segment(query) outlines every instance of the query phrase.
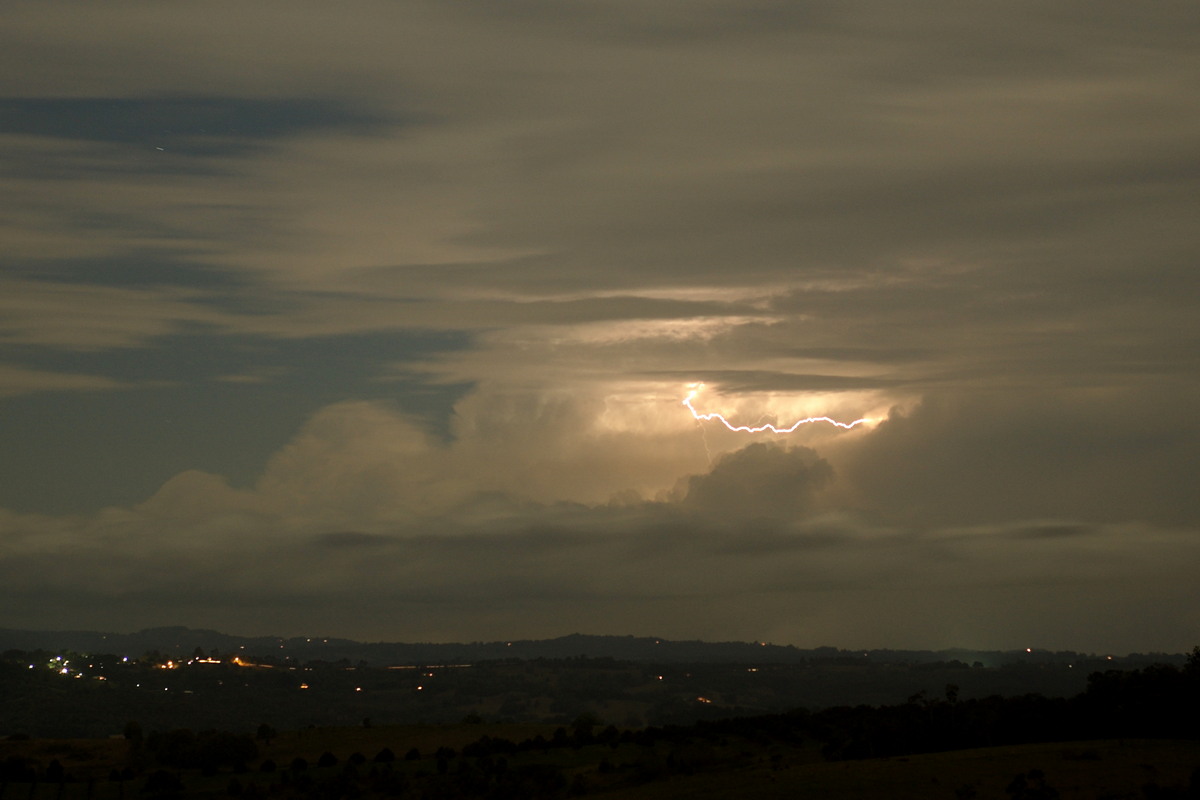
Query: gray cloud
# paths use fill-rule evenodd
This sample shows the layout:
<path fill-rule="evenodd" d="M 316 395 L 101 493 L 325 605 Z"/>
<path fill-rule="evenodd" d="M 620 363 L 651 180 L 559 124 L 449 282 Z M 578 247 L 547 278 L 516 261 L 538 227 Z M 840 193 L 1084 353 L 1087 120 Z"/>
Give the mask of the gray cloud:
<path fill-rule="evenodd" d="M 77 619 L 103 619 L 98 609 L 119 609 L 132 627 L 164 621 L 172 612 L 178 621 L 250 630 L 268 620 L 282 633 L 311 633 L 335 626 L 355 636 L 374 630 L 387 637 L 441 640 L 470 639 L 474 630 L 518 636 L 554 635 L 581 629 L 690 636 L 891 646 L 999 646 L 1015 635 L 1034 644 L 1049 640 L 1063 647 L 1173 648 L 1179 630 L 1194 622 L 1195 586 L 1187 567 L 1200 540 L 1193 533 L 1146 526 L 1100 526 L 1044 521 L 915 533 L 870 526 L 850 518 L 815 520 L 809 524 L 761 521 L 750 531 L 741 523 L 656 507 L 641 518 L 602 508 L 552 509 L 547 521 L 530 523 L 539 515 L 480 530 L 442 530 L 353 538 L 381 545 L 345 546 L 345 536 L 322 534 L 320 547 L 302 548 L 290 535 L 261 535 L 248 537 L 236 527 L 203 547 L 181 536 L 145 547 L 145 528 L 129 519 L 118 530 L 99 518 L 77 529 L 90 539 L 107 529 L 104 547 L 48 547 L 49 519 L 4 520 L 5 555 L 0 560 L 6 605 L 40 621 L 62 613 L 69 598 L 89 598 Z M 11 551 L 14 526 L 23 528 L 36 550 L 17 555 Z M 1078 528 L 1074 536 L 1040 536 L 1052 525 Z"/>
<path fill-rule="evenodd" d="M 1195 593 L 1179 566 L 1195 546 L 1199 324 L 1195 313 L 1197 185 L 1194 8 L 1179 1 L 1129 9 L 1076 2 L 981 8 L 937 0 L 906 5 L 707 2 L 654 9 L 617 0 L 570 6 L 530 1 L 491 6 L 370 2 L 334 12 L 315 2 L 183 5 L 11 3 L 0 36 L 0 379 L 10 496 L 42 514 L 0 513 L 0 575 L 11 578 L 3 622 L 75 625 L 85 594 L 90 618 L 297 627 L 312 624 L 379 639 L 393 618 L 432 638 L 589 630 L 863 645 L 1016 644 L 1042 633 L 1056 646 L 1172 648 L 1172 630 L 1195 630 Z M 703 409 L 741 421 L 871 418 L 853 431 L 806 425 L 784 440 L 748 437 L 692 418 L 680 400 L 699 381 Z M 61 588 L 58 610 L 37 605 L 37 584 Z M 1179 601 L 1153 622 L 1156 594 Z"/>
<path fill-rule="evenodd" d="M 734 508 L 740 514 L 752 517 L 799 514 L 810 510 L 813 495 L 833 478 L 833 469 L 811 449 L 800 447 L 788 449 L 756 443 L 722 457 L 708 474 L 688 478 L 683 504 L 717 515 Z"/>
<path fill-rule="evenodd" d="M 998 521 L 1006 518 L 1067 516 L 1095 520 L 1151 520 L 1176 524 L 1191 524 L 1200 510 L 1191 483 L 1191 462 L 1198 443 L 1195 432 L 1181 422 L 1193 393 L 1080 389 L 1072 392 L 1036 390 L 1016 395 L 1000 392 L 931 396 L 909 414 L 895 414 L 870 437 L 855 443 L 850 461 L 838 467 L 860 489 L 866 506 L 906 518 L 934 522 Z"/>
<path fill-rule="evenodd" d="M 314 98 L 257 98 L 200 96 L 114 97 L 0 97 L 0 133 L 118 144 L 134 144 L 159 148 L 182 148 L 194 154 L 214 155 L 235 153 L 252 142 L 277 139 L 334 128 L 366 133 L 378 131 L 384 121 L 378 117 L 347 108 L 340 101 Z"/>

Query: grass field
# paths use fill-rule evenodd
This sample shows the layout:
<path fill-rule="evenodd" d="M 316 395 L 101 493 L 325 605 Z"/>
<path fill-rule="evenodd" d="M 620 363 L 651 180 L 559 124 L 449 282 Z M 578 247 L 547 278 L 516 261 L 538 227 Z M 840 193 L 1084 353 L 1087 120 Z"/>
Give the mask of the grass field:
<path fill-rule="evenodd" d="M 1104 741 L 1013 746 L 891 758 L 835 762 L 820 761 L 817 743 L 759 745 L 735 738 L 718 745 L 595 746 L 528 751 L 509 756 L 512 765 L 535 764 L 549 765 L 585 787 L 588 795 L 643 800 L 686 798 L 690 800 L 848 798 L 1009 800 L 1014 795 L 1005 790 L 1019 774 L 1036 787 L 1038 779 L 1028 774 L 1037 769 L 1062 800 L 1087 800 L 1154 797 L 1154 789 L 1185 789 L 1200 764 L 1200 742 L 1163 740 Z M 436 771 L 432 755 L 440 746 L 460 750 L 483 736 L 517 742 L 540 735 L 551 739 L 554 727 L 533 725 L 464 725 L 315 728 L 279 733 L 240 777 L 227 771 L 205 776 L 194 770 L 174 770 L 183 780 L 185 798 L 225 798 L 232 779 L 255 784 L 274 795 L 293 796 L 282 773 L 295 757 L 306 758 L 311 766 L 308 775 L 318 781 L 336 776 L 354 752 L 365 756 L 364 771 L 371 767 L 373 756 L 386 746 L 397 755 L 392 768 L 418 782 Z M 123 784 L 109 780 L 111 770 L 129 765 L 130 746 L 122 739 L 96 740 L 21 740 L 0 742 L 0 761 L 14 756 L 44 765 L 57 758 L 70 781 L 4 785 L 0 800 L 131 800 L 142 797 L 148 768 L 138 777 Z M 680 775 L 678 770 L 646 770 L 642 764 L 689 758 L 689 746 L 698 766 L 694 774 Z M 336 755 L 339 767 L 315 768 L 317 759 L 326 752 Z M 265 774 L 257 768 L 267 758 L 277 763 L 281 772 Z M 404 754 L 414 746 L 423 755 L 420 761 L 404 762 Z"/>
<path fill-rule="evenodd" d="M 1200 741 L 1140 740 L 1043 744 L 969 750 L 906 757 L 825 763 L 789 763 L 786 759 L 774 765 L 768 761 L 737 771 L 699 774 L 622 790 L 617 796 L 631 800 L 751 798 L 797 800 L 843 798 L 887 798 L 891 800 L 921 800 L 967 798 L 1009 800 L 1013 796 L 1005 790 L 1016 776 L 1038 768 L 1045 774 L 1045 784 L 1056 789 L 1061 800 L 1090 800 L 1147 797 L 1144 787 L 1152 783 L 1159 788 L 1186 787 L 1194 770 L 1200 767 Z"/>

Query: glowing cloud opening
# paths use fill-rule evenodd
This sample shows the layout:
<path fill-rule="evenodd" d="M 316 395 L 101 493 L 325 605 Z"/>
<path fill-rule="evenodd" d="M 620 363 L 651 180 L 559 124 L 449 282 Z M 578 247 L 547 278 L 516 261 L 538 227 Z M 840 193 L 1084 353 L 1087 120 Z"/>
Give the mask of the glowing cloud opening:
<path fill-rule="evenodd" d="M 717 420 L 732 432 L 756 433 L 767 432 L 778 434 L 786 434 L 794 432 L 801 426 L 812 423 L 823 422 L 847 430 L 854 428 L 861 424 L 873 422 L 872 418 L 861 418 L 848 422 L 841 422 L 827 416 L 809 417 L 799 420 L 787 427 L 780 427 L 769 423 L 759 426 L 735 425 L 718 412 L 700 413 L 694 406 L 692 402 L 704 387 L 703 383 L 689 384 L 689 390 L 682 403 L 691 413 L 695 420 L 702 422 Z"/>

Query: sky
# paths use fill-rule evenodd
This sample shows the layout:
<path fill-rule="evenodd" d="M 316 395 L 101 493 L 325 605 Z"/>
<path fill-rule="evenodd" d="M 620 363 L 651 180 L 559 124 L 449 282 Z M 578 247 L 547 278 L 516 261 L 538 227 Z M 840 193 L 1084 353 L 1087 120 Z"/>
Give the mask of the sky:
<path fill-rule="evenodd" d="M 1200 45 L 1195 3 L 758 2 L 754 0 L 511 2 L 9 2 L 0 9 L 0 627 L 121 631 L 176 624 L 254 635 L 336 635 L 371 641 L 489 641 L 586 633 L 841 647 L 1012 648 L 1179 652 L 1200 643 L 1200 276 Z M 827 416 L 784 433 L 731 430 Z"/>

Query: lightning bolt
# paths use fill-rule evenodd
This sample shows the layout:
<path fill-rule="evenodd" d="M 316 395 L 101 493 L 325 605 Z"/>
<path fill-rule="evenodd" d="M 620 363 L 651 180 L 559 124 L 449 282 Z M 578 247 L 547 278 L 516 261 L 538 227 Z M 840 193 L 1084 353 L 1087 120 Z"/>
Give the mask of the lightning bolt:
<path fill-rule="evenodd" d="M 786 427 L 778 427 L 770 423 L 758 426 L 735 425 L 718 412 L 700 413 L 694 406 L 692 401 L 703 388 L 703 383 L 689 385 L 689 391 L 682 403 L 697 421 L 702 422 L 717 420 L 732 432 L 754 433 L 769 432 L 776 434 L 787 434 L 793 432 L 803 425 L 819 422 L 823 422 L 844 429 L 848 430 L 864 423 L 872 422 L 872 418 L 862 418 L 849 422 L 841 422 L 826 416 L 803 418 Z"/>

